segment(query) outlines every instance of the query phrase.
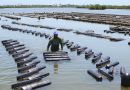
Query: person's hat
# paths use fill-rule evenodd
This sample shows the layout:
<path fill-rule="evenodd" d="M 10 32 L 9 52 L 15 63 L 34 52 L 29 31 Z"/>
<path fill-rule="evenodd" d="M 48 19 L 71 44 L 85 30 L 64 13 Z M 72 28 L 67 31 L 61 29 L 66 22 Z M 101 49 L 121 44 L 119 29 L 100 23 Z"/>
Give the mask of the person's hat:
<path fill-rule="evenodd" d="M 58 32 L 55 32 L 52 34 L 57 35 L 58 35 Z"/>

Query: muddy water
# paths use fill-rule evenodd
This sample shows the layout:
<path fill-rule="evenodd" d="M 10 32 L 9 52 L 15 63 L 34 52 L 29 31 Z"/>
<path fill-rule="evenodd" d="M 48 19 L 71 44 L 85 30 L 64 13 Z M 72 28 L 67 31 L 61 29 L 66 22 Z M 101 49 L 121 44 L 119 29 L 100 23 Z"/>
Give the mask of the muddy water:
<path fill-rule="evenodd" d="M 78 44 L 82 46 L 86 46 L 91 49 L 96 53 L 97 52 L 101 52 L 103 53 L 103 57 L 108 56 L 110 56 L 112 62 L 116 61 L 120 61 L 120 65 L 115 68 L 115 72 L 114 79 L 113 81 L 109 81 L 104 77 L 102 82 L 98 82 L 90 76 L 88 75 L 86 71 L 90 69 L 95 70 L 96 70 L 95 65 L 91 63 L 91 58 L 87 60 L 84 58 L 84 54 L 77 56 L 76 52 L 71 52 L 65 47 L 64 46 L 64 50 L 69 52 L 69 55 L 71 59 L 70 61 L 50 62 L 45 62 L 42 55 L 43 51 L 46 51 L 46 47 L 48 42 L 48 40 L 44 38 L 33 36 L 30 34 L 24 34 L 20 32 L 16 32 L 5 30 L 1 28 L 0 29 L 0 41 L 7 39 L 16 39 L 22 43 L 26 45 L 26 47 L 30 49 L 38 58 L 41 62 L 39 66 L 45 65 L 48 67 L 44 70 L 41 71 L 45 72 L 49 72 L 50 76 L 46 78 L 43 79 L 45 80 L 49 79 L 52 83 L 52 85 L 45 87 L 44 90 L 96 90 L 112 90 L 110 89 L 117 90 L 129 90 L 129 88 L 121 88 L 120 83 L 120 81 L 119 70 L 121 66 L 125 66 L 128 72 L 129 71 L 130 71 L 129 65 L 130 61 L 129 52 L 130 54 L 130 48 L 127 44 L 129 40 L 129 36 L 125 36 L 121 34 L 105 34 L 102 30 L 109 29 L 110 25 L 98 24 L 81 22 L 73 21 L 51 19 L 49 19 L 48 18 L 38 21 L 38 19 L 24 17 L 20 17 L 23 18 L 18 22 L 41 25 L 45 25 L 57 28 L 64 28 L 73 29 L 74 31 L 78 30 L 83 31 L 89 30 L 93 30 L 97 33 L 108 35 L 114 37 L 120 37 L 126 39 L 126 40 L 119 42 L 112 42 L 108 40 L 104 39 L 100 39 L 98 38 L 80 35 L 77 35 L 72 32 L 62 32 L 58 31 L 60 37 L 65 39 L 67 40 L 68 39 L 76 44 Z M 0 43 L 0 63 L 1 61 L 0 70 L 0 90 L 10 90 L 10 85 L 17 82 L 16 79 L 17 74 L 18 76 L 16 65 L 13 59 L 5 50 L 4 46 Z M 52 35 L 55 30 L 56 32 L 56 29 L 50 30 L 46 29 L 34 28 L 33 27 L 14 25 L 10 23 L 14 20 L 4 18 L 2 17 L 0 21 L 0 25 L 4 24 L 11 25 L 11 26 L 25 29 L 38 31 L 41 32 L 45 32 Z M 39 88 L 38 90 L 43 90 L 43 88 Z"/>

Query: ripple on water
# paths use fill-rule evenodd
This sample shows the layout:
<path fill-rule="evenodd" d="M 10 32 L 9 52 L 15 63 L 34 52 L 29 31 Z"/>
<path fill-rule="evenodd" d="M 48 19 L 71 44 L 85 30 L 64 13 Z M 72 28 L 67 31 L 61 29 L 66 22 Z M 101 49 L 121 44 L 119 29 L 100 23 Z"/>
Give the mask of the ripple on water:
<path fill-rule="evenodd" d="M 0 28 L 0 41 L 7 39 L 16 39 L 22 43 L 26 45 L 26 47 L 30 49 L 34 54 L 34 55 L 38 56 L 38 60 L 41 60 L 42 63 L 39 65 L 46 65 L 47 67 L 45 71 L 50 73 L 50 76 L 46 78 L 52 81 L 52 85 L 48 86 L 50 87 L 45 87 L 45 90 L 96 90 L 112 90 L 110 89 L 117 90 L 124 90 L 126 89 L 120 87 L 120 80 L 119 73 L 117 74 L 115 79 L 111 82 L 109 82 L 105 77 L 103 81 L 104 82 L 99 82 L 95 81 L 92 77 L 87 74 L 87 70 L 90 69 L 96 70 L 95 66 L 91 62 L 91 58 L 87 60 L 84 57 L 84 55 L 77 56 L 75 52 L 71 52 L 66 48 L 64 48 L 64 50 L 69 52 L 69 56 L 70 56 L 72 60 L 68 61 L 54 62 L 45 62 L 42 55 L 43 51 L 45 51 L 47 46 L 48 40 L 47 40 L 43 38 L 33 36 L 30 34 L 25 34 L 18 32 L 14 32 L 6 30 L 4 30 Z M 76 35 L 71 32 L 70 33 L 64 32 L 59 32 L 59 36 L 61 37 L 77 43 L 82 46 L 86 46 L 89 48 L 93 49 L 94 52 L 99 52 L 99 51 L 103 52 L 103 57 L 107 56 L 111 56 L 111 59 L 114 63 L 114 61 L 118 61 L 129 70 L 130 70 L 129 65 L 130 61 L 129 60 L 129 55 L 130 51 L 126 44 L 123 44 L 127 42 L 126 41 L 122 42 L 118 42 L 116 43 L 101 39 L 79 35 Z M 5 51 L 5 47 L 1 44 L 0 45 L 0 90 L 10 90 L 10 85 L 16 82 L 16 76 L 18 75 L 16 65 L 12 57 Z M 76 29 L 77 27 L 81 30 L 91 29 L 91 27 L 96 30 L 98 31 L 99 29 L 102 34 L 104 29 L 108 28 L 109 27 L 103 24 L 92 24 L 92 26 L 90 22 L 88 27 L 88 23 L 70 21 L 60 20 L 51 19 L 47 19 L 43 21 L 37 22 L 36 20 L 25 18 L 22 17 L 22 20 L 25 20 L 25 22 L 29 22 L 31 24 L 37 23 L 38 24 L 45 24 L 45 23 L 49 26 L 54 26 L 59 29 L 61 23 L 62 28 L 63 27 L 71 27 L 72 29 Z M 37 28 L 32 28 L 24 26 L 20 26 L 14 25 L 17 27 L 26 29 L 31 30 L 36 30 L 41 32 L 45 32 L 51 34 L 51 36 L 54 31 L 54 30 L 41 29 Z M 59 68 L 54 68 L 55 64 L 57 64 Z M 6 24 L 13 25 L 9 23 L 11 22 L 6 22 Z M 119 72 L 120 65 L 119 67 L 117 67 Z M 48 21 L 52 21 L 48 23 L 47 24 Z M 42 90 L 44 89 L 40 89 L 38 90 Z M 10 19 L 7 20 L 11 21 Z M 122 37 L 122 35 L 119 36 Z"/>

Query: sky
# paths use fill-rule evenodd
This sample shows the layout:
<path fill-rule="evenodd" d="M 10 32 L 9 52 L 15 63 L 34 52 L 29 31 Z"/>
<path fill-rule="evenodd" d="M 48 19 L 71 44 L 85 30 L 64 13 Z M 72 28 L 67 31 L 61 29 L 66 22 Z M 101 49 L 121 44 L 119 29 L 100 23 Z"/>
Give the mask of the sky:
<path fill-rule="evenodd" d="M 33 4 L 37 5 L 38 4 L 48 5 L 57 4 L 68 4 L 83 5 L 94 4 L 98 4 L 113 5 L 130 5 L 130 0 L 0 0 L 0 5 L 19 5 L 24 4 L 28 5 Z"/>

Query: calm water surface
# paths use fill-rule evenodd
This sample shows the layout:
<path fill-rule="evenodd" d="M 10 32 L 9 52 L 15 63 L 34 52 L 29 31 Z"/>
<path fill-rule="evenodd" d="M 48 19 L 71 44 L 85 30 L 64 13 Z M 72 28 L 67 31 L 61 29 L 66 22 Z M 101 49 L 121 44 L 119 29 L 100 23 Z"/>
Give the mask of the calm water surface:
<path fill-rule="evenodd" d="M 120 85 L 120 81 L 119 70 L 121 66 L 125 66 L 127 71 L 130 71 L 130 64 L 129 66 L 130 60 L 129 54 L 130 52 L 130 46 L 127 44 L 130 40 L 129 41 L 129 36 L 125 36 L 121 34 L 105 34 L 102 30 L 109 29 L 110 25 L 101 24 L 89 23 L 74 21 L 63 20 L 59 20 L 48 18 L 38 21 L 38 19 L 24 17 L 20 17 L 23 18 L 18 22 L 41 25 L 45 25 L 57 28 L 64 28 L 73 29 L 74 31 L 78 30 L 83 31 L 89 30 L 93 30 L 97 33 L 108 35 L 114 37 L 120 37 L 126 39 L 126 40 L 119 42 L 112 42 L 108 40 L 104 39 L 100 39 L 98 38 L 80 35 L 77 35 L 72 32 L 60 32 L 58 31 L 60 37 L 65 39 L 67 40 L 68 39 L 76 44 L 78 44 L 82 46 L 86 46 L 91 49 L 96 53 L 97 52 L 101 52 L 103 53 L 103 57 L 108 56 L 110 56 L 112 62 L 116 61 L 120 61 L 120 65 L 115 68 L 115 71 L 114 80 L 110 82 L 105 77 L 102 82 L 98 82 L 90 76 L 88 75 L 86 71 L 90 69 L 95 70 L 96 70 L 95 66 L 91 62 L 91 58 L 87 60 L 84 58 L 84 54 L 83 54 L 79 56 L 76 55 L 76 52 L 71 52 L 65 47 L 64 46 L 64 50 L 69 52 L 69 56 L 71 57 L 71 61 L 50 62 L 45 62 L 42 55 L 43 51 L 46 51 L 46 48 L 48 41 L 47 39 L 34 36 L 30 34 L 24 34 L 20 32 L 14 32 L 6 30 L 5 30 L 0 27 L 0 41 L 8 39 L 16 39 L 22 43 L 26 45 L 26 47 L 30 49 L 38 58 L 41 62 L 38 66 L 46 65 L 47 67 L 46 69 L 41 72 L 49 72 L 50 76 L 46 78 L 43 79 L 45 80 L 49 79 L 52 83 L 52 85 L 45 87 L 44 90 L 96 90 L 112 90 L 110 89 L 117 90 L 129 90 L 130 88 L 122 88 Z M 1 61 L 0 70 L 0 90 L 11 90 L 10 88 L 11 84 L 16 83 L 16 76 L 18 76 L 16 65 L 12 57 L 5 51 L 5 47 L 0 43 L 0 63 Z M 20 28 L 31 30 L 36 30 L 40 32 L 45 32 L 52 35 L 55 30 L 51 30 L 36 28 L 24 26 L 14 25 L 10 23 L 15 20 L 13 20 L 2 17 L 1 16 L 0 25 L 1 25 L 5 24 Z M 54 65 L 58 65 L 58 69 L 54 69 Z M 41 88 L 37 90 L 43 90 L 43 88 Z"/>
<path fill-rule="evenodd" d="M 67 13 L 74 12 L 87 13 L 91 13 L 106 14 L 110 14 L 125 15 L 130 15 L 130 10 L 128 9 L 129 10 L 125 9 L 113 9 L 99 10 L 92 10 L 80 8 L 7 8 L 3 9 L 0 9 L 0 13 L 27 13 L 40 12 L 40 13 L 43 12 L 69 12 Z"/>

